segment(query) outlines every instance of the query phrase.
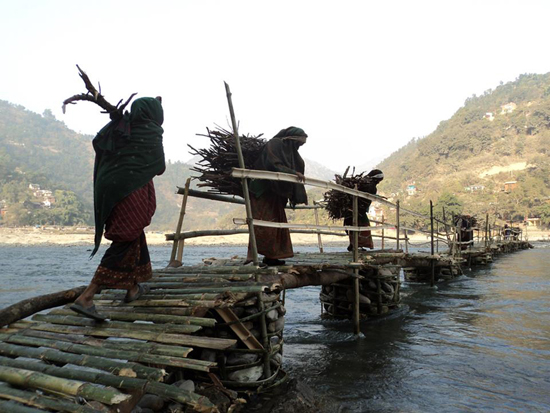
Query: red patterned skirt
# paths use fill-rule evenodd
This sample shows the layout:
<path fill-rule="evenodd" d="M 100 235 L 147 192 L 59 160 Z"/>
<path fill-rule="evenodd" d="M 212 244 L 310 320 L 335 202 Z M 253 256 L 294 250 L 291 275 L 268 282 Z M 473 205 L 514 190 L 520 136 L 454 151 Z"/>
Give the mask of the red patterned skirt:
<path fill-rule="evenodd" d="M 112 244 L 106 251 L 92 280 L 93 283 L 115 289 L 129 289 L 138 283 L 149 280 L 152 276 L 152 270 L 149 253 L 144 232 L 144 228 L 149 225 L 156 208 L 156 202 L 154 186 L 152 180 L 148 184 L 130 194 L 115 206 L 106 223 L 105 238 L 111 240 Z"/>

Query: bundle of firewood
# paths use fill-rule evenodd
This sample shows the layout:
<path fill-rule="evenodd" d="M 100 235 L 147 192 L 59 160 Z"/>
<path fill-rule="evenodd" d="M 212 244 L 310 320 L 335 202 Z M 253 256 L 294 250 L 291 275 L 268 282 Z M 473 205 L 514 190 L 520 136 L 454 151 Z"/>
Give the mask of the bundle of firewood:
<path fill-rule="evenodd" d="M 330 190 L 324 194 L 325 207 L 330 218 L 334 220 L 341 219 L 351 215 L 353 210 L 353 196 L 334 190 Z M 357 186 L 357 190 L 373 194 L 376 193 L 376 185 L 375 181 L 372 177 L 366 176 L 366 171 L 356 175 L 354 169 L 350 176 L 347 176 L 349 166 L 343 176 L 335 174 L 335 183 L 353 189 Z M 368 212 L 371 201 L 363 198 L 358 198 L 358 207 L 359 213 L 364 213 Z"/>
<path fill-rule="evenodd" d="M 233 167 L 239 168 L 238 158 L 235 141 L 233 133 L 218 126 L 213 130 L 207 129 L 207 134 L 196 134 L 202 136 L 209 138 L 211 143 L 210 147 L 203 149 L 196 149 L 190 145 L 190 154 L 202 157 L 191 170 L 200 173 L 198 177 L 200 182 L 197 187 L 209 187 L 208 192 L 243 196 L 241 180 L 231 177 L 230 173 Z M 239 139 L 246 169 L 253 169 L 253 164 L 258 158 L 262 149 L 266 143 L 266 139 L 260 138 L 263 134 L 255 136 L 241 135 Z"/>

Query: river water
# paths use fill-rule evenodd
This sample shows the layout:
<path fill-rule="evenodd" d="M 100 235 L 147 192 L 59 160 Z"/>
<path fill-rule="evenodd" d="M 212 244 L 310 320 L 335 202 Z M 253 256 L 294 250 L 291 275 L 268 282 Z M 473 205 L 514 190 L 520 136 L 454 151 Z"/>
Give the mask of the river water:
<path fill-rule="evenodd" d="M 364 322 L 361 327 L 363 336 L 356 339 L 350 322 L 321 320 L 318 286 L 287 291 L 284 366 L 291 376 L 308 383 L 311 387 L 340 404 L 343 412 L 550 412 L 550 244 L 537 243 L 536 248 L 499 257 L 491 266 L 466 271 L 465 275 L 451 282 L 441 283 L 434 289 L 418 284 L 402 284 L 404 309 L 401 314 L 381 322 Z M 89 260 L 90 247 L 73 246 L 69 247 L 0 247 L 0 308 L 29 297 L 87 284 L 100 258 Z M 187 246 L 184 255 L 185 265 L 192 265 L 213 254 L 211 248 Z M 165 265 L 170 253 L 170 247 L 150 247 L 153 265 L 157 269 Z M 244 247 L 215 247 L 216 257 L 244 256 Z M 316 251 L 310 247 L 295 247 L 299 252 Z"/>

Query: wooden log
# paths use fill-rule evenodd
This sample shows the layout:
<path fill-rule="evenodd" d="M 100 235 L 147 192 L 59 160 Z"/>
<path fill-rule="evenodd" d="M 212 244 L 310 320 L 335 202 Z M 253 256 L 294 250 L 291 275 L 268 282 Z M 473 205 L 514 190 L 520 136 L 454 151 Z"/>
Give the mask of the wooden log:
<path fill-rule="evenodd" d="M 174 386 L 168 385 L 162 383 L 152 382 L 142 379 L 116 376 L 105 373 L 92 372 L 84 370 L 79 370 L 66 367 L 58 367 L 46 364 L 23 360 L 15 360 L 0 356 L 0 366 L 8 366 L 12 368 L 23 369 L 44 373 L 48 377 L 63 378 L 71 380 L 78 380 L 126 390 L 143 390 L 147 393 L 153 394 L 169 400 L 173 400 L 191 406 L 201 412 L 216 412 L 215 407 L 207 398 L 188 391 L 182 390 Z"/>
<path fill-rule="evenodd" d="M 65 325 L 94 327 L 98 326 L 102 328 L 129 329 L 139 331 L 143 331 L 162 332 L 173 333 L 190 334 L 198 331 L 203 328 L 199 326 L 168 324 L 138 323 L 134 323 L 114 321 L 105 321 L 99 324 L 94 320 L 84 317 L 69 315 L 66 316 L 62 315 L 38 314 L 32 317 L 34 321 L 42 321 L 48 323 Z"/>
<path fill-rule="evenodd" d="M 12 335 L 6 337 L 0 333 L 0 339 L 7 343 L 39 347 L 46 347 L 51 348 L 65 352 L 83 355 L 89 355 L 120 360 L 126 360 L 139 363 L 147 363 L 165 366 L 171 366 L 200 371 L 208 372 L 216 363 L 199 360 L 162 356 L 157 354 L 153 355 L 136 351 L 108 349 L 85 345 L 53 340 L 49 339 Z"/>
<path fill-rule="evenodd" d="M 178 344 L 193 347 L 197 347 L 221 350 L 226 349 L 236 343 L 236 340 L 185 335 L 180 334 L 160 333 L 144 331 L 136 331 L 94 327 L 77 327 L 60 325 L 36 323 L 31 325 L 24 324 L 16 327 L 27 328 L 35 330 L 67 334 L 76 334 L 93 336 L 98 337 L 107 337 L 128 338 L 158 342 L 159 343 Z"/>
<path fill-rule="evenodd" d="M 0 364 L 0 380 L 15 386 L 21 387 L 38 389 L 49 392 L 71 396 L 80 396 L 84 398 L 98 401 L 110 405 L 122 403 L 131 397 L 112 388 L 101 388 L 88 383 L 61 378 L 29 370 L 7 367 Z"/>
<path fill-rule="evenodd" d="M 169 323 L 176 324 L 193 325 L 207 327 L 214 327 L 216 323 L 215 318 L 209 318 L 186 316 L 155 314 L 150 314 L 133 312 L 129 313 L 121 308 L 117 311 L 106 311 L 103 307 L 101 311 L 109 320 L 122 321 L 148 321 L 158 323 Z M 49 315 L 75 315 L 74 311 L 67 309 L 55 309 L 50 312 Z"/>
<path fill-rule="evenodd" d="M 94 368 L 106 371 L 112 374 L 128 377 L 135 377 L 158 381 L 162 380 L 166 374 L 165 370 L 140 365 L 135 363 L 126 363 L 95 356 L 85 356 L 78 354 L 71 354 L 53 349 L 43 349 L 26 347 L 0 342 L 0 354 L 4 356 L 15 357 L 26 357 L 39 359 L 57 363 L 70 364 Z"/>
<path fill-rule="evenodd" d="M 0 398 L 15 401 L 23 404 L 41 409 L 45 409 L 64 412 L 75 413 L 97 413 L 97 410 L 84 405 L 82 405 L 57 399 L 53 399 L 34 392 L 25 391 L 14 388 L 6 384 L 0 384 Z M 13 410 L 3 410 L 2 411 L 10 412 Z M 0 403 L 0 409 L 3 407 Z"/>
<path fill-rule="evenodd" d="M 55 293 L 40 296 L 24 300 L 0 310 L 0 327 L 4 326 L 25 318 L 40 311 L 51 308 L 61 306 L 74 301 L 84 290 L 86 286 L 83 286 Z"/>
<path fill-rule="evenodd" d="M 174 346 L 148 342 L 119 340 L 114 341 L 99 339 L 91 337 L 64 334 L 42 331 L 28 329 L 9 334 L 17 334 L 17 336 L 24 336 L 51 339 L 58 341 L 64 341 L 77 344 L 84 344 L 90 346 L 125 351 L 136 351 L 147 354 L 156 354 L 166 356 L 180 357 L 185 358 L 193 349 L 189 347 L 185 347 L 177 345 Z"/>
<path fill-rule="evenodd" d="M 305 271 L 297 273 L 283 273 L 275 275 L 263 276 L 262 280 L 266 282 L 280 283 L 286 289 L 291 289 L 314 285 L 327 285 L 351 278 L 353 275 L 351 271 L 349 272 L 329 270 L 325 270 L 321 271 Z"/>

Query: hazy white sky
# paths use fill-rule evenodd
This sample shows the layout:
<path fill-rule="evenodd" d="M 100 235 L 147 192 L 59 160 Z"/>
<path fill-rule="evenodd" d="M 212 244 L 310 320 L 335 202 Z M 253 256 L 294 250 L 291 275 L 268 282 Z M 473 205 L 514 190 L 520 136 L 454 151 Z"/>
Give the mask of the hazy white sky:
<path fill-rule="evenodd" d="M 61 103 L 66 97 L 85 91 L 74 64 L 79 64 L 95 82 L 100 81 L 103 93 L 112 104 L 136 91 L 141 96 L 162 95 L 165 112 L 165 152 L 171 160 L 189 160 L 187 144 L 206 147 L 208 140 L 194 135 L 215 124 L 230 125 L 223 80 L 229 83 L 241 132 L 271 136 L 290 125 L 302 127 L 311 137 L 300 152 L 306 157 L 341 172 L 348 165 L 360 165 L 374 157 L 390 154 L 413 138 L 430 134 L 441 120 L 447 119 L 473 94 L 480 94 L 523 73 L 548 73 L 548 21 L 550 2 L 525 0 L 519 1 L 345 1 L 283 1 L 162 1 L 0 0 L 0 37 L 1 41 L 0 97 L 39 113 L 49 108 L 72 129 L 93 135 L 108 121 L 95 105 L 85 102 L 69 107 L 66 116 L 61 113 Z"/>

